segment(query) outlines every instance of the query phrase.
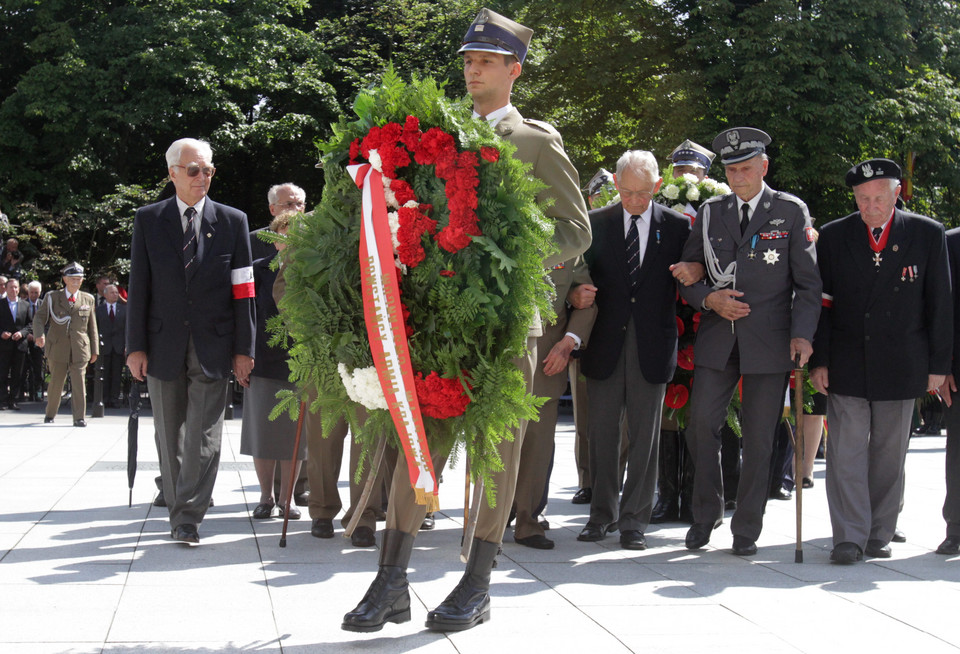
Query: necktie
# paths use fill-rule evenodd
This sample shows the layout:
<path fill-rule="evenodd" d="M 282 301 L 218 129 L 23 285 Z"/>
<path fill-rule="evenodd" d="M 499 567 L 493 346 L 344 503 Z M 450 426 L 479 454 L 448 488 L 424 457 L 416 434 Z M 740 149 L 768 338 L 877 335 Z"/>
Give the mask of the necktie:
<path fill-rule="evenodd" d="M 12 301 L 9 305 L 10 310 L 12 314 L 14 321 L 16 321 L 17 313 L 17 303 Z"/>
<path fill-rule="evenodd" d="M 73 295 L 68 296 L 68 298 L 69 304 L 74 304 L 75 302 L 75 296 Z"/>
<path fill-rule="evenodd" d="M 881 237 L 883 232 L 883 228 L 882 227 L 878 227 L 872 229 L 873 236 L 876 241 L 879 241 Z"/>
<path fill-rule="evenodd" d="M 115 317 L 114 309 L 114 305 L 108 305 L 109 320 L 114 321 Z"/>
<path fill-rule="evenodd" d="M 183 236 L 183 258 L 185 271 L 190 272 L 195 262 L 197 250 L 197 241 L 194 223 L 196 215 L 196 211 L 192 206 L 185 211 L 186 225 Z"/>
<path fill-rule="evenodd" d="M 749 204 L 743 204 L 741 208 L 741 214 L 740 227 L 741 235 L 742 237 L 745 233 L 749 224 Z"/>
<path fill-rule="evenodd" d="M 631 222 L 626 237 L 626 246 L 627 266 L 631 281 L 631 285 L 635 286 L 638 280 L 640 264 L 639 239 L 639 231 L 637 226 L 638 216 L 631 216 Z"/>

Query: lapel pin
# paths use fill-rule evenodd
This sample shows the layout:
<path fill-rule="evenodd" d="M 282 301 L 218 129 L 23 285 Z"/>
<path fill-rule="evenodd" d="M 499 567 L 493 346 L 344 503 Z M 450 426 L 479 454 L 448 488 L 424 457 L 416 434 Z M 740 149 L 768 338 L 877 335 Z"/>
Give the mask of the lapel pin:
<path fill-rule="evenodd" d="M 206 237 L 209 238 L 212 236 L 210 232 L 206 233 Z"/>
<path fill-rule="evenodd" d="M 893 252 L 897 252 L 899 248 L 899 247 L 896 243 L 894 246 L 893 244 L 892 250 Z"/>

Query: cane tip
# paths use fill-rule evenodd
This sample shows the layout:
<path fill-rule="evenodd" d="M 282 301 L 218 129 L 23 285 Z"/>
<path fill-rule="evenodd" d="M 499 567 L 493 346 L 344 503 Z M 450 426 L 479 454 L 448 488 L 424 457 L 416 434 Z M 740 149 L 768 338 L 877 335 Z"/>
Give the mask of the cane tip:
<path fill-rule="evenodd" d="M 795 554 L 795 563 L 803 563 L 803 552 L 798 550 Z"/>
<path fill-rule="evenodd" d="M 279 547 L 281 548 L 285 548 L 286 546 L 286 540 L 285 538 L 281 538 L 279 543 Z"/>

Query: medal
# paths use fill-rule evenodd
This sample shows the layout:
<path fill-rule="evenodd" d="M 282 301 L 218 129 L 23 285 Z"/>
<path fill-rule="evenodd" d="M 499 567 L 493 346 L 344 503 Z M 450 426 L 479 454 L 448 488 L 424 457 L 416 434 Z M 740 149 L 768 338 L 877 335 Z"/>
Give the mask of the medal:
<path fill-rule="evenodd" d="M 779 253 L 773 249 L 769 249 L 764 252 L 763 259 L 765 263 L 772 265 L 776 264 L 779 260 Z"/>
<path fill-rule="evenodd" d="M 755 250 L 758 238 L 756 233 L 751 239 L 751 249 L 748 255 L 748 259 L 753 260 L 756 258 L 756 254 Z"/>
<path fill-rule="evenodd" d="M 879 268 L 882 261 L 881 253 L 887 243 L 890 231 L 889 227 L 892 221 L 888 221 L 884 226 L 879 241 L 875 238 L 870 227 L 865 225 L 867 229 L 870 246 L 874 253 L 873 258 L 874 267 Z M 894 251 L 898 248 L 895 244 Z"/>

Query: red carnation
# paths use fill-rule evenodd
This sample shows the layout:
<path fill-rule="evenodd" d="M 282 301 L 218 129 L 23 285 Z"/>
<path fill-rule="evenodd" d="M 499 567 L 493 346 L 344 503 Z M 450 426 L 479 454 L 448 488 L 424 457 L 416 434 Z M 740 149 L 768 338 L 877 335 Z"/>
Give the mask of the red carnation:
<path fill-rule="evenodd" d="M 417 198 L 412 187 L 406 181 L 399 179 L 392 179 L 390 183 L 390 190 L 394 193 L 398 206 L 402 206 L 411 201 L 416 201 Z"/>
<path fill-rule="evenodd" d="M 678 337 L 683 335 L 685 331 L 685 326 L 683 321 L 678 315 L 676 318 Z"/>
<path fill-rule="evenodd" d="M 455 272 L 451 270 L 441 270 L 439 274 L 442 276 L 447 277 L 451 277 L 455 276 Z"/>
<path fill-rule="evenodd" d="M 701 319 L 701 312 L 695 312 L 692 318 L 693 328 L 695 334 L 698 330 L 700 325 Z"/>
<path fill-rule="evenodd" d="M 677 360 L 678 366 L 683 369 L 688 371 L 694 369 L 694 350 L 693 345 L 689 345 L 678 351 Z"/>
<path fill-rule="evenodd" d="M 419 121 L 417 117 L 407 115 L 400 140 L 410 152 L 415 152 L 419 145 L 422 134 L 419 129 Z"/>
<path fill-rule="evenodd" d="M 482 158 L 487 161 L 492 162 L 498 162 L 500 154 L 498 149 L 493 147 L 487 146 L 482 146 L 480 152 Z"/>
<path fill-rule="evenodd" d="M 356 138 L 351 142 L 349 152 L 350 165 L 357 163 L 357 158 L 360 153 L 360 139 Z"/>
<path fill-rule="evenodd" d="M 689 397 L 689 392 L 687 388 L 681 384 L 670 384 L 666 391 L 664 401 L 667 407 L 671 409 L 679 409 L 687 404 Z"/>
<path fill-rule="evenodd" d="M 459 379 L 451 379 L 441 378 L 434 370 L 425 379 L 420 372 L 415 374 L 415 386 L 420 407 L 424 415 L 439 419 L 445 419 L 462 415 L 470 401 L 464 392 L 462 384 Z"/>

